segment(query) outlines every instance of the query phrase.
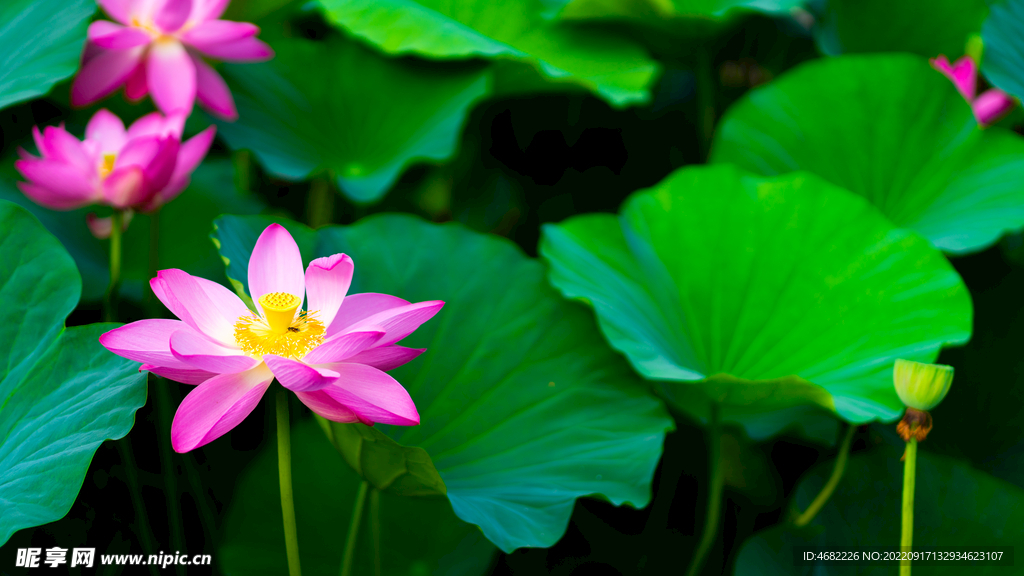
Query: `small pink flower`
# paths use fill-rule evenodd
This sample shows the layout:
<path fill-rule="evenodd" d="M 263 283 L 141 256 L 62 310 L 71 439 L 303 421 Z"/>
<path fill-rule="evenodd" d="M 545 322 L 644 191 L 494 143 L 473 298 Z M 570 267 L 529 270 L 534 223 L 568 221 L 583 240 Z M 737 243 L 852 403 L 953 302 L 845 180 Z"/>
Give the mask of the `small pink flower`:
<path fill-rule="evenodd" d="M 69 210 L 92 204 L 105 204 L 120 210 L 131 209 L 148 212 L 172 200 L 187 186 L 192 172 L 205 156 L 213 140 L 216 128 L 210 127 L 184 143 L 180 142 L 184 121 L 183 115 L 164 117 L 156 112 L 141 118 L 126 130 L 121 120 L 109 111 L 101 108 L 88 123 L 84 141 L 80 141 L 61 127 L 46 127 L 42 133 L 36 126 L 33 131 L 40 158 L 20 150 L 21 159 L 15 162 L 15 166 L 28 182 L 19 182 L 19 188 L 36 203 L 57 210 Z M 110 235 L 110 220 L 93 219 L 90 226 L 94 233 Z"/>
<path fill-rule="evenodd" d="M 951 80 L 963 97 L 971 103 L 974 114 L 978 123 L 984 126 L 991 124 L 1010 111 L 1015 105 L 1013 98 L 997 88 L 993 88 L 986 91 L 979 96 L 975 97 L 977 82 L 977 63 L 969 56 L 964 56 L 951 65 L 945 55 L 941 55 L 930 61 L 932 66 L 941 72 Z"/>
<path fill-rule="evenodd" d="M 386 294 L 366 293 L 347 296 L 355 264 L 343 253 L 313 260 L 303 273 L 300 251 L 287 230 L 274 223 L 260 235 L 249 261 L 248 284 L 257 312 L 250 311 L 238 296 L 223 286 L 178 270 L 163 270 L 150 283 L 156 295 L 179 320 L 145 319 L 105 333 L 99 342 L 115 354 L 143 363 L 141 369 L 197 387 L 184 398 L 173 419 L 171 437 L 174 450 L 183 453 L 209 443 L 237 426 L 255 407 L 275 378 L 313 411 L 331 421 L 417 425 L 420 417 L 408 392 L 386 372 L 413 359 L 425 350 L 405 348 L 396 344 L 436 314 L 445 303 L 438 301 L 412 303 Z M 307 311 L 302 311 L 303 297 L 308 298 Z"/>
<path fill-rule="evenodd" d="M 166 114 L 181 113 L 189 116 L 197 96 L 201 105 L 216 114 L 230 120 L 237 118 L 235 104 L 225 81 L 201 56 L 206 56 L 224 61 L 241 62 L 263 61 L 273 57 L 272 48 L 256 38 L 259 28 L 254 24 L 219 20 L 230 0 L 97 0 L 104 10 L 120 24 L 108 21 L 94 21 L 88 29 L 88 41 L 83 56 L 83 66 L 72 87 L 72 105 L 83 106 L 107 96 L 124 84 L 129 100 L 139 100 L 150 92 L 158 108 Z"/>

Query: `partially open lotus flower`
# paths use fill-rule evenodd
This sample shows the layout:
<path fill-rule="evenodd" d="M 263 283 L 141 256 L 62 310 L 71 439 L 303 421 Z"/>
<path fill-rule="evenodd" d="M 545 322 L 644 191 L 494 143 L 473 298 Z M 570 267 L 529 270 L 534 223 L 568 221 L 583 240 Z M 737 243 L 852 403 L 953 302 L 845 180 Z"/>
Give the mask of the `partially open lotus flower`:
<path fill-rule="evenodd" d="M 211 127 L 185 142 L 180 143 L 185 118 L 180 115 L 165 116 L 155 113 L 142 117 L 126 130 L 121 120 L 109 111 L 100 109 L 92 118 L 86 128 L 85 140 L 80 141 L 61 127 L 47 127 L 41 132 L 37 127 L 32 130 L 40 157 L 21 151 L 21 158 L 14 165 L 27 181 L 19 183 L 19 188 L 36 203 L 57 210 L 69 210 L 92 204 L 108 205 L 118 210 L 151 211 L 173 199 L 188 185 L 191 174 L 205 156 L 215 135 L 215 128 Z M 89 222 L 90 228 L 97 236 L 109 235 L 111 225 L 109 219 L 91 217 Z"/>
<path fill-rule="evenodd" d="M 238 118 L 235 104 L 224 80 L 202 57 L 208 57 L 229 62 L 253 62 L 273 58 L 273 49 L 255 37 L 260 30 L 254 24 L 219 20 L 230 0 L 98 0 L 99 4 L 118 23 L 102 20 L 94 22 L 89 28 L 82 69 L 72 85 L 72 105 L 82 106 L 96 101 L 112 93 L 123 85 L 130 100 L 136 100 L 151 94 L 157 107 L 166 114 L 179 113 L 190 115 L 196 99 L 211 112 L 228 119 Z"/>
<path fill-rule="evenodd" d="M 992 88 L 976 97 L 977 77 L 977 63 L 969 56 L 964 56 L 951 65 L 945 55 L 941 55 L 931 61 L 932 66 L 948 77 L 954 84 L 963 97 L 970 103 L 975 116 L 978 123 L 984 126 L 994 122 L 1010 111 L 1015 105 L 1014 99 L 1004 92 L 996 88 Z"/>
<path fill-rule="evenodd" d="M 346 296 L 354 270 L 353 260 L 343 253 L 313 260 L 304 272 L 298 246 L 283 227 L 274 223 L 262 233 L 249 260 L 248 283 L 256 311 L 250 310 L 236 294 L 218 284 L 177 270 L 163 270 L 150 282 L 155 294 L 179 320 L 144 319 L 103 334 L 99 342 L 118 355 L 144 363 L 141 368 L 183 383 L 199 385 L 180 404 L 171 426 L 172 445 L 177 452 L 186 452 L 206 444 L 231 430 L 253 410 L 275 378 L 315 412 L 332 421 L 416 425 L 420 417 L 408 392 L 386 372 L 409 361 L 424 351 L 396 345 L 437 313 L 445 303 L 436 300 L 412 304 L 387 294 L 367 293 Z"/>

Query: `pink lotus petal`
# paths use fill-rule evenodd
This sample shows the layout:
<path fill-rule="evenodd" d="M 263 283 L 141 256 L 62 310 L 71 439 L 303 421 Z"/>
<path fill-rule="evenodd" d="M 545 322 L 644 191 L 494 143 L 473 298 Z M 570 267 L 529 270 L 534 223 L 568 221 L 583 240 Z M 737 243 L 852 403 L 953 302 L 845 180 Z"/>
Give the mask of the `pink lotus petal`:
<path fill-rule="evenodd" d="M 203 51 L 208 46 L 235 41 L 254 36 L 259 33 L 259 28 L 253 24 L 249 23 L 218 20 L 210 20 L 197 25 L 190 29 L 180 37 L 183 42 Z"/>
<path fill-rule="evenodd" d="M 317 368 L 298 361 L 271 354 L 265 354 L 262 359 L 274 374 L 278 381 L 286 388 L 295 392 L 305 392 L 318 390 L 336 382 L 338 378 L 338 373 L 332 370 L 323 368 Z"/>
<path fill-rule="evenodd" d="M 231 0 L 193 0 L 193 9 L 189 21 L 202 23 L 208 20 L 216 20 L 223 14 Z"/>
<path fill-rule="evenodd" d="M 152 41 L 152 37 L 142 29 L 133 27 L 125 27 L 109 21 L 101 20 L 92 23 L 89 27 L 87 36 L 89 41 L 101 48 L 112 50 L 121 50 L 145 45 Z"/>
<path fill-rule="evenodd" d="M 101 239 L 106 239 L 110 237 L 113 228 L 112 221 L 112 217 L 98 217 L 93 213 L 89 213 L 86 217 L 87 225 L 94 237 Z M 127 230 L 135 212 L 131 209 L 124 211 L 122 219 L 122 232 Z"/>
<path fill-rule="evenodd" d="M 172 423 L 171 434 L 172 445 L 176 452 L 183 453 L 204 445 L 223 435 L 239 424 L 257 405 L 273 379 L 273 375 L 263 363 L 245 372 L 215 376 L 199 385 L 189 393 L 178 407 Z"/>
<path fill-rule="evenodd" d="M 171 269 L 160 271 L 150 283 L 156 296 L 180 319 L 209 338 L 227 347 L 235 347 L 234 325 L 240 316 L 251 314 L 239 298 L 225 288 L 207 280 L 194 277 L 180 270 Z"/>
<path fill-rule="evenodd" d="M 382 311 L 362 320 L 345 329 L 343 333 L 366 329 L 370 327 L 383 329 L 387 331 L 387 335 L 379 341 L 378 346 L 385 346 L 401 340 L 413 332 L 421 325 L 438 313 L 445 303 L 441 301 L 426 301 Z"/>
<path fill-rule="evenodd" d="M 119 153 L 127 141 L 127 134 L 123 123 L 119 117 L 105 109 L 101 109 L 94 114 L 87 125 L 85 135 L 87 140 L 97 142 L 102 153 Z"/>
<path fill-rule="evenodd" d="M 149 92 L 146 76 L 146 70 L 145 61 L 143 60 L 128 77 L 125 84 L 125 95 L 128 100 L 134 102 L 138 101 L 145 97 Z"/>
<path fill-rule="evenodd" d="M 87 174 L 97 168 L 91 159 L 82 148 L 82 142 L 62 128 L 49 126 L 45 128 L 43 135 L 44 143 L 49 153 L 49 159 L 60 161 L 72 166 L 82 173 Z"/>
<path fill-rule="evenodd" d="M 177 331 L 170 336 L 170 349 L 175 358 L 197 369 L 215 373 L 235 373 L 248 370 L 256 366 L 260 361 L 244 354 L 236 347 L 227 347 L 214 342 L 191 329 Z"/>
<path fill-rule="evenodd" d="M 306 269 L 305 278 L 305 283 L 308 299 L 308 310 L 316 311 L 318 319 L 326 326 L 331 325 L 350 287 L 354 269 L 354 264 L 351 258 L 344 254 L 337 254 L 330 256 L 313 260 Z"/>
<path fill-rule="evenodd" d="M 388 371 L 403 365 L 416 358 L 427 350 L 409 348 L 397 345 L 376 347 L 366 350 L 346 359 L 347 363 L 365 364 L 383 371 Z"/>
<path fill-rule="evenodd" d="M 18 182 L 17 186 L 27 197 L 37 204 L 56 210 L 73 210 L 93 203 L 98 200 L 91 196 L 82 197 L 72 196 L 68 196 L 45 187 L 35 185 L 30 183 Z"/>
<path fill-rule="evenodd" d="M 216 131 L 215 127 L 211 126 L 186 142 L 180 147 L 174 171 L 167 185 L 154 196 L 150 204 L 141 208 L 145 212 L 153 210 L 172 200 L 188 186 L 191 174 L 205 156 L 213 140 Z"/>
<path fill-rule="evenodd" d="M 993 88 L 988 90 L 979 96 L 972 104 L 972 108 L 978 123 L 984 126 L 994 122 L 1007 113 L 1016 105 L 1015 100 L 1004 92 L 998 89 Z"/>
<path fill-rule="evenodd" d="M 142 168 L 133 165 L 115 169 L 102 181 L 103 196 L 105 203 L 120 209 L 131 207 L 146 200 L 147 192 L 144 172 Z"/>
<path fill-rule="evenodd" d="M 261 315 L 263 311 L 258 301 L 261 296 L 269 293 L 282 292 L 304 299 L 304 278 L 301 254 L 295 241 L 284 227 L 275 223 L 267 227 L 256 242 L 248 264 L 248 284 L 251 296 Z"/>
<path fill-rule="evenodd" d="M 360 293 L 346 296 L 333 321 L 328 327 L 325 335 L 329 337 L 375 314 L 380 312 L 411 304 L 406 300 L 390 295 L 378 293 Z"/>
<path fill-rule="evenodd" d="M 137 0 L 97 0 L 98 4 L 102 7 L 105 12 L 119 22 L 126 25 L 130 24 L 133 15 L 132 6 Z"/>
<path fill-rule="evenodd" d="M 315 413 L 328 420 L 336 422 L 347 423 L 359 422 L 360 418 L 357 414 L 334 399 L 322 390 L 310 392 L 294 392 L 300 401 L 308 407 Z"/>
<path fill-rule="evenodd" d="M 47 145 L 42 133 L 37 126 L 33 126 L 32 131 L 33 138 L 40 156 L 44 158 L 48 157 L 51 152 L 47 149 Z"/>
<path fill-rule="evenodd" d="M 966 99 L 970 100 L 974 98 L 976 87 L 976 66 L 973 60 L 968 56 L 963 57 L 951 65 L 944 54 L 938 57 L 930 60 L 932 66 L 941 72 L 951 80 L 959 91 Z"/>
<path fill-rule="evenodd" d="M 144 47 L 138 47 L 122 50 L 108 50 L 100 53 L 84 64 L 81 70 L 74 80 L 71 90 L 71 102 L 73 106 L 84 106 L 96 101 L 112 93 L 127 80 L 138 64 L 143 53 Z"/>
<path fill-rule="evenodd" d="M 185 23 L 188 19 L 193 9 L 193 0 L 155 0 L 153 19 L 156 26 L 166 33 L 172 33 L 178 31 Z"/>
<path fill-rule="evenodd" d="M 159 319 L 148 319 L 134 322 L 109 331 L 99 337 L 99 342 L 110 351 L 127 359 L 159 366 L 187 369 L 192 368 L 173 356 L 169 346 L 170 338 L 174 332 L 189 328 L 182 322 L 177 320 Z"/>
<path fill-rule="evenodd" d="M 317 364 L 346 361 L 353 356 L 373 346 L 387 334 L 384 330 L 364 330 L 366 331 L 349 332 L 329 339 L 305 356 L 302 360 L 309 364 Z"/>
<path fill-rule="evenodd" d="M 159 109 L 166 114 L 179 112 L 189 114 L 192 110 L 196 94 L 196 69 L 183 45 L 175 40 L 153 42 L 148 55 L 146 67 L 147 73 L 147 83 L 154 101 Z"/>
<path fill-rule="evenodd" d="M 195 47 L 207 56 L 217 59 L 232 62 L 257 62 L 269 60 L 274 57 L 274 50 L 268 45 L 255 37 L 250 37 L 229 42 L 217 43 L 209 43 L 203 47 Z"/>
<path fill-rule="evenodd" d="M 88 202 L 97 199 L 96 176 L 85 173 L 71 165 L 56 160 L 44 159 L 37 160 L 19 160 L 15 162 L 15 167 L 32 185 L 46 189 L 55 196 L 65 197 L 69 203 Z"/>
<path fill-rule="evenodd" d="M 143 364 L 139 369 L 152 372 L 157 375 L 180 383 L 193 385 L 200 384 L 217 375 L 213 373 L 207 372 L 201 370 L 165 367 L 148 364 Z"/>
<path fill-rule="evenodd" d="M 419 424 L 420 419 L 414 403 L 405 388 L 388 374 L 366 365 L 346 363 L 334 363 L 316 366 L 336 371 L 339 375 L 337 384 L 326 386 L 321 390 L 333 399 L 355 412 L 365 424 L 379 423 L 410 426 Z"/>
<path fill-rule="evenodd" d="M 236 120 L 238 116 L 234 101 L 226 82 L 216 71 L 198 56 L 191 56 L 197 72 L 197 97 L 201 105 L 220 117 L 230 121 Z"/>
<path fill-rule="evenodd" d="M 184 124 L 184 116 L 180 114 L 173 114 L 165 116 L 157 111 L 146 115 L 135 121 L 128 129 L 127 135 L 129 140 L 138 138 L 151 137 L 164 137 L 173 136 L 180 139 Z"/>

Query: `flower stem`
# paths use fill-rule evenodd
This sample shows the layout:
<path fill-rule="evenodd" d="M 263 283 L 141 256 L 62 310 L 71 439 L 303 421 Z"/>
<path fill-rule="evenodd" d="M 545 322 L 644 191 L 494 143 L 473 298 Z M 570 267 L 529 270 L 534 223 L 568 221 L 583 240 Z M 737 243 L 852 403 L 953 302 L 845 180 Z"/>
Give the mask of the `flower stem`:
<path fill-rule="evenodd" d="M 374 556 L 374 576 L 381 576 L 382 569 L 381 562 L 381 534 L 380 511 L 380 491 L 375 488 L 371 490 L 369 507 L 370 511 L 370 523 Z"/>
<path fill-rule="evenodd" d="M 331 223 L 333 218 L 334 206 L 334 195 L 327 179 L 323 178 L 317 178 L 311 182 L 310 186 L 309 195 L 307 199 L 307 221 L 309 226 L 315 229 Z"/>
<path fill-rule="evenodd" d="M 120 280 L 121 262 L 121 244 L 123 212 L 115 209 L 112 216 L 110 242 L 110 282 L 104 298 L 104 320 L 108 322 L 115 321 L 117 316 L 117 294 Z"/>
<path fill-rule="evenodd" d="M 148 258 L 148 274 L 147 278 L 154 278 L 157 274 L 159 267 L 159 207 L 149 215 L 150 235 L 149 235 Z M 144 293 L 144 302 L 151 311 L 151 316 L 159 316 L 161 312 L 159 304 L 152 290 L 148 286 Z"/>
<path fill-rule="evenodd" d="M 290 443 L 289 410 L 287 392 L 282 390 L 277 393 L 276 404 L 279 475 L 284 530 L 289 570 L 289 576 L 301 576 L 295 511 L 293 497 L 291 466 Z"/>
<path fill-rule="evenodd" d="M 356 543 L 360 526 L 363 508 L 364 508 L 369 485 L 367 481 L 363 480 L 360 484 L 359 488 L 357 492 L 346 542 L 340 574 L 342 576 L 350 576 L 354 560 Z"/>
<path fill-rule="evenodd" d="M 713 67 L 713 55 L 709 49 L 703 47 L 698 50 L 697 58 L 696 93 L 696 102 L 698 110 L 697 122 L 701 159 L 706 162 L 709 154 L 715 125 L 715 83 Z"/>
<path fill-rule="evenodd" d="M 833 471 L 831 476 L 822 489 L 805 511 L 794 520 L 794 524 L 798 527 L 806 526 L 815 516 L 829 499 L 842 478 L 848 458 L 850 448 L 857 426 L 850 424 L 841 443 Z"/>
<path fill-rule="evenodd" d="M 909 552 L 912 545 L 913 534 L 914 500 L 917 448 L 918 442 L 916 437 L 911 437 L 906 445 L 903 489 L 902 510 L 901 552 Z M 901 559 L 899 576 L 911 576 L 911 564 L 909 559 Z"/>
<path fill-rule="evenodd" d="M 721 464 L 721 426 L 719 416 L 719 405 L 712 403 L 711 408 L 709 432 L 709 459 L 710 481 L 708 505 L 703 535 L 687 572 L 687 576 L 696 576 L 700 571 L 707 555 L 717 536 L 724 480 L 724 476 Z"/>

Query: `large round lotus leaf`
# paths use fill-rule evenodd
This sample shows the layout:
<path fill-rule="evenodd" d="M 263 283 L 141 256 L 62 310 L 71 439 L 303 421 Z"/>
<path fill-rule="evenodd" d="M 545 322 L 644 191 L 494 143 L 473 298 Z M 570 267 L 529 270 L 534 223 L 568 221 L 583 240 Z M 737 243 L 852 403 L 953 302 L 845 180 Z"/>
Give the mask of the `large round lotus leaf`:
<path fill-rule="evenodd" d="M 802 529 L 782 525 L 760 532 L 744 543 L 737 558 L 733 575 L 738 576 L 890 576 L 896 572 L 896 565 L 852 566 L 794 566 L 794 546 L 868 547 L 886 546 L 898 551 L 900 538 L 903 467 L 900 447 L 886 447 L 851 457 L 836 491 L 810 524 Z M 1024 536 L 1024 490 L 975 469 L 965 461 L 928 454 L 926 441 L 919 450 L 916 475 L 913 543 L 915 547 L 1018 546 Z M 952 564 L 947 566 L 919 566 L 912 569 L 915 574 L 960 576 L 964 574 L 999 575 L 1015 573 L 1010 567 L 979 564 L 968 566 Z M 793 501 L 800 510 L 806 509 L 832 473 L 832 461 L 820 465 L 802 479 Z"/>
<path fill-rule="evenodd" d="M 953 59 L 963 54 L 969 36 L 980 31 L 987 12 L 986 0 L 827 0 L 815 30 L 815 38 L 820 49 L 828 55 L 857 52 L 910 52 L 929 57 L 945 54 Z"/>
<path fill-rule="evenodd" d="M 325 171 L 336 176 L 339 189 L 356 202 L 374 202 L 383 196 L 407 166 L 417 161 L 441 162 L 454 155 L 464 122 L 471 106 L 488 92 L 488 71 L 478 63 L 434 64 L 406 59 L 388 59 L 350 40 L 333 38 L 321 42 L 293 39 L 274 42 L 275 58 L 267 63 L 231 65 L 223 67 L 241 117 L 235 122 L 218 122 L 220 133 L 234 149 L 251 149 L 271 174 L 287 179 L 302 180 Z"/>
<path fill-rule="evenodd" d="M 852 422 L 897 418 L 902 409 L 891 379 L 895 357 L 931 362 L 944 344 L 966 342 L 971 330 L 971 302 L 966 287 L 946 259 L 923 238 L 908 230 L 895 228 L 869 203 L 810 174 L 795 174 L 768 179 L 746 174 L 729 165 L 679 169 L 653 188 L 635 193 L 626 201 L 619 216 L 607 214 L 583 215 L 544 228 L 540 252 L 551 263 L 550 280 L 565 296 L 592 304 L 606 338 L 648 379 L 674 382 L 663 387 L 678 406 L 703 421 L 712 401 L 721 404 L 723 418 L 764 428 L 766 418 L 804 418 L 803 407 L 818 406 Z"/>
<path fill-rule="evenodd" d="M 475 527 L 458 519 L 446 498 L 407 498 L 385 494 L 380 495 L 379 512 L 380 576 L 482 576 L 490 566 L 496 549 Z M 335 451 L 316 424 L 308 420 L 295 424 L 291 436 L 293 485 L 302 572 L 317 575 L 338 573 L 360 478 Z M 288 572 L 280 499 L 276 445 L 269 445 L 241 477 L 224 521 L 223 538 L 216 558 L 225 576 L 279 576 Z M 352 574 L 375 575 L 375 558 L 372 509 L 368 501 L 364 508 Z"/>
<path fill-rule="evenodd" d="M 479 525 L 487 537 L 506 552 L 522 546 L 549 547 L 564 534 L 576 497 L 598 493 L 614 503 L 645 507 L 650 497 L 650 482 L 671 420 L 647 387 L 601 339 L 587 310 L 560 298 L 545 282 L 543 265 L 527 257 L 506 239 L 474 233 L 457 224 L 436 225 L 408 216 L 387 215 L 370 218 L 350 227 L 325 227 L 315 232 L 295 222 L 282 221 L 299 245 L 305 261 L 341 252 L 353 257 L 356 267 L 351 292 L 384 292 L 412 301 L 444 300 L 447 305 L 401 344 L 427 350 L 422 356 L 390 373 L 409 390 L 421 417 L 421 425 L 410 427 L 373 426 L 403 446 L 424 448 L 441 476 L 453 509 L 462 520 Z M 227 274 L 239 288 L 246 277 L 249 256 L 259 234 L 273 221 L 267 217 L 223 217 L 217 220 L 214 236 L 228 265 Z"/>
<path fill-rule="evenodd" d="M 78 68 L 89 20 L 97 8 L 94 0 L 4 0 L 0 5 L 0 109 L 17 102 L 28 100 L 47 93 L 54 84 L 72 75 Z"/>
<path fill-rule="evenodd" d="M 1007 0 L 992 5 L 989 17 L 985 20 L 982 30 L 982 36 L 984 43 L 984 54 L 982 70 L 986 78 L 996 86 L 1019 98 L 1024 98 L 1024 0 Z"/>
<path fill-rule="evenodd" d="M 330 21 L 390 54 L 397 55 L 413 54 L 436 59 L 496 58 L 516 60 L 530 64 L 551 80 L 572 83 L 591 91 L 613 105 L 622 106 L 647 102 L 650 98 L 649 89 L 659 68 L 637 44 L 606 31 L 580 28 L 551 22 L 543 17 L 548 6 L 544 0 L 506 0 L 498 2 L 490 0 L 318 0 Z"/>
<path fill-rule="evenodd" d="M 265 207 L 262 200 L 251 194 L 237 190 L 234 183 L 234 170 L 230 162 L 225 160 L 207 160 L 195 171 L 190 186 L 171 202 L 161 208 L 159 214 L 158 269 L 179 268 L 200 276 L 223 282 L 223 265 L 209 239 L 209 231 L 215 218 L 223 213 L 257 214 Z M 53 211 L 35 204 L 21 193 L 14 184 L 20 178 L 16 173 L 4 172 L 0 177 L 0 199 L 14 202 L 29 210 L 58 238 L 74 259 L 82 278 L 82 300 L 95 301 L 102 297 L 109 282 L 109 241 L 96 239 L 87 228 L 86 215 L 100 209 L 91 207 L 65 212 Z M 150 277 L 149 253 L 151 216 L 135 214 L 123 238 L 121 297 L 127 299 L 142 300 Z"/>
<path fill-rule="evenodd" d="M 750 92 L 726 113 L 716 135 L 711 156 L 714 163 L 732 163 L 765 176 L 805 169 L 868 199 L 896 224 L 917 231 L 946 252 L 961 253 L 979 250 L 995 242 L 1004 232 L 1024 227 L 1024 139 L 1008 130 L 993 127 L 980 129 L 969 107 L 948 79 L 933 69 L 925 59 L 909 55 L 870 55 L 824 59 L 802 65 L 770 84 Z"/>
<path fill-rule="evenodd" d="M 138 364 L 112 355 L 98 343 L 99 335 L 117 325 L 100 324 L 64 329 L 64 319 L 76 306 L 82 284 L 71 257 L 31 214 L 10 202 L 0 201 L 0 303 L 0 384 L 0 514 L 0 546 L 17 530 L 51 522 L 64 516 L 71 507 L 81 487 L 94 452 L 105 439 L 121 438 L 132 428 L 135 411 L 146 402 L 146 376 L 138 372 Z"/>

